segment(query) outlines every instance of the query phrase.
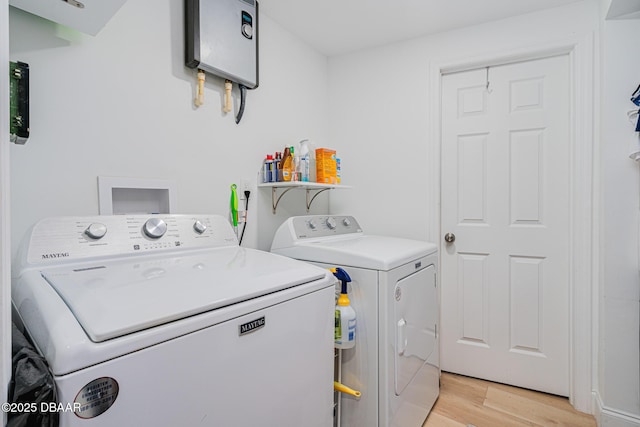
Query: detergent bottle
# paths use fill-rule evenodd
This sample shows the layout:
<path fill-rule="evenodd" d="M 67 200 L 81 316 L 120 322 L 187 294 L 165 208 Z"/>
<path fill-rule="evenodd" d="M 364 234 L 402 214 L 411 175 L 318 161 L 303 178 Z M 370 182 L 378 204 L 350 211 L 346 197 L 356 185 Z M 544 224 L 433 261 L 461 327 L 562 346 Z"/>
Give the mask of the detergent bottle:
<path fill-rule="evenodd" d="M 355 311 L 350 305 L 350 301 L 348 297 L 347 284 L 351 279 L 344 269 L 338 268 L 331 269 L 335 277 L 341 281 L 341 293 L 338 299 L 335 311 L 335 327 L 334 336 L 335 340 L 334 347 L 340 349 L 348 349 L 355 347 L 356 329 L 356 315 Z"/>
<path fill-rule="evenodd" d="M 293 161 L 292 154 L 289 147 L 285 147 L 284 154 L 282 160 L 282 181 L 292 181 L 292 169 Z"/>

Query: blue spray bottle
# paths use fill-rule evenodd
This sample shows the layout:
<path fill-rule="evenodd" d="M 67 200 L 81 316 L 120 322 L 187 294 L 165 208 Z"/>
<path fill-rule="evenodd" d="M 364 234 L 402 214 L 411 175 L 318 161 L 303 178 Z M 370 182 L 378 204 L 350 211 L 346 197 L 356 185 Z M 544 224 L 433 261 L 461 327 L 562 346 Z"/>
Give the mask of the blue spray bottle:
<path fill-rule="evenodd" d="M 351 282 L 351 279 L 344 269 L 338 268 L 331 269 L 335 277 L 341 281 L 341 293 L 338 299 L 335 311 L 335 348 L 342 349 L 347 349 L 355 347 L 356 329 L 356 314 L 354 309 L 350 306 L 350 302 L 347 291 L 347 283 Z"/>

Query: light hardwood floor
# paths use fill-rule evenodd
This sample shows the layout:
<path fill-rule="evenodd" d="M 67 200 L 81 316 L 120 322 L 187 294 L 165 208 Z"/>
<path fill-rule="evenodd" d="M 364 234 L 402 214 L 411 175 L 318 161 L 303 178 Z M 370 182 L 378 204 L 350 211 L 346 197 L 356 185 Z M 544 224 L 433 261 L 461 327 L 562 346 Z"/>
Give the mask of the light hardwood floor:
<path fill-rule="evenodd" d="M 576 411 L 569 403 L 567 398 L 547 394 L 443 372 L 441 378 L 441 388 L 439 397 L 423 427 L 463 427 L 472 426 L 479 427 L 556 426 L 595 427 L 596 423 L 593 416 Z"/>

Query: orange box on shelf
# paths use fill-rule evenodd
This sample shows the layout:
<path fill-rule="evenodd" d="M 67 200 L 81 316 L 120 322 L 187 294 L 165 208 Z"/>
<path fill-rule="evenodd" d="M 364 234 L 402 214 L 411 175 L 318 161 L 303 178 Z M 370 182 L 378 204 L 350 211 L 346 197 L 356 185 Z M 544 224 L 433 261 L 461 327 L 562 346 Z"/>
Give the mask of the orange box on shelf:
<path fill-rule="evenodd" d="M 325 148 L 318 148 L 316 151 L 316 182 L 328 184 L 337 184 L 336 150 L 333 150 Z"/>

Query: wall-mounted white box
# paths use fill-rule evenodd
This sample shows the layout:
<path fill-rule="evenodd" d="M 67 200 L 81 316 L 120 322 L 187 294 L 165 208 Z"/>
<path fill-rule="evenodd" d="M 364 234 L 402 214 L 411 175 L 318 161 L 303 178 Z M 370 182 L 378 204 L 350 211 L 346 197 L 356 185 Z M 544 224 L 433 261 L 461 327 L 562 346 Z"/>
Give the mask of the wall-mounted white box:
<path fill-rule="evenodd" d="M 99 214 L 104 215 L 135 214 L 166 214 L 177 213 L 177 186 L 174 180 L 153 179 L 147 178 L 114 177 L 98 176 Z"/>

